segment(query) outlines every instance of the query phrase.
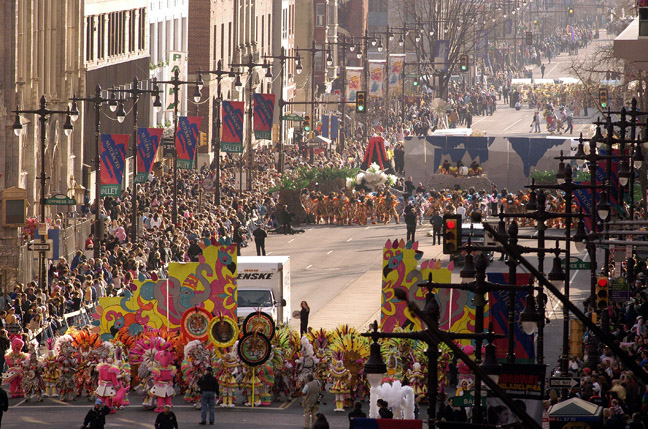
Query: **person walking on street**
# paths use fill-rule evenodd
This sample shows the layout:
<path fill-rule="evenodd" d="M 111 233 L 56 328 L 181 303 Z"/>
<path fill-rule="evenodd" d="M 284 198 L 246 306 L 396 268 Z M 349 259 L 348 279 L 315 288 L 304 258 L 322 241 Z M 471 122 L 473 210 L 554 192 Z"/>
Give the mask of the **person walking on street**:
<path fill-rule="evenodd" d="M 206 425 L 207 410 L 209 407 L 209 424 L 213 426 L 215 418 L 214 412 L 215 402 L 215 397 L 219 395 L 219 384 L 217 379 L 213 376 L 211 367 L 207 367 L 204 375 L 200 379 L 198 383 L 201 390 L 201 418 L 200 425 Z"/>
<path fill-rule="evenodd" d="M 311 417 L 314 423 L 315 422 L 319 407 L 319 398 L 321 391 L 321 387 L 319 381 L 314 379 L 313 374 L 308 374 L 308 381 L 302 390 L 302 405 L 304 409 L 304 415 L 305 419 L 304 424 L 305 429 L 311 429 Z"/>
<path fill-rule="evenodd" d="M 292 229 L 291 224 L 294 214 L 288 211 L 288 206 L 284 205 L 280 213 L 279 212 L 280 218 L 280 222 L 283 226 L 283 229 L 284 235 L 292 234 Z"/>
<path fill-rule="evenodd" d="M 362 410 L 362 403 L 360 402 L 355 402 L 354 407 L 354 409 L 348 414 L 349 422 L 349 429 L 353 429 L 353 419 L 358 418 L 366 418 L 367 414 L 363 411 Z"/>
<path fill-rule="evenodd" d="M 256 224 L 256 228 L 253 232 L 254 239 L 256 246 L 257 256 L 262 256 L 260 255 L 266 256 L 265 244 L 265 240 L 267 236 L 267 232 L 262 228 L 261 224 Z"/>
<path fill-rule="evenodd" d="M 155 429 L 178 429 L 178 425 L 176 416 L 171 410 L 171 405 L 165 405 L 163 412 L 159 413 L 157 417 L 154 425 Z"/>
<path fill-rule="evenodd" d="M 438 240 L 438 244 L 442 244 L 442 239 L 443 219 L 437 210 L 430 219 L 430 223 L 432 224 L 433 232 L 433 245 L 436 245 Z"/>
<path fill-rule="evenodd" d="M 569 112 L 566 117 L 567 127 L 565 133 L 573 133 L 573 113 L 571 112 Z"/>
<path fill-rule="evenodd" d="M 83 424 L 82 429 L 103 429 L 105 426 L 105 416 L 109 414 L 111 410 L 105 405 L 101 399 L 96 399 L 94 407 L 89 410 L 84 420 Z"/>
<path fill-rule="evenodd" d="M 540 68 L 541 70 L 541 75 L 543 79 L 544 77 L 546 68 L 544 64 L 542 64 Z"/>
<path fill-rule="evenodd" d="M 415 242 L 415 236 L 417 220 L 417 216 L 414 207 L 409 207 L 405 214 L 405 220 L 407 231 L 407 241 Z"/>
<path fill-rule="evenodd" d="M 302 336 L 306 333 L 308 332 L 308 328 L 310 308 L 307 302 L 306 301 L 302 301 L 300 305 L 301 309 L 300 310 L 300 336 Z"/>
<path fill-rule="evenodd" d="M 532 128 L 532 132 L 539 133 L 541 132 L 540 127 L 540 119 L 539 112 L 535 110 L 531 126 Z"/>

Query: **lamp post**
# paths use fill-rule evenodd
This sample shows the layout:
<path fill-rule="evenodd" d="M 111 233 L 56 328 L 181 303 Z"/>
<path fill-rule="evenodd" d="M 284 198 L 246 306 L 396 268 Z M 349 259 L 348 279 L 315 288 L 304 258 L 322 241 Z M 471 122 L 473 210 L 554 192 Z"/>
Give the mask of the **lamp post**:
<path fill-rule="evenodd" d="M 155 78 L 153 81 L 154 85 L 152 90 L 144 89 L 139 89 L 139 80 L 134 76 L 131 89 L 124 89 L 112 88 L 107 90 L 112 93 L 130 94 L 133 101 L 133 106 L 132 110 L 133 116 L 133 124 L 131 154 L 133 158 L 133 187 L 131 199 L 132 210 L 131 217 L 131 243 L 137 242 L 138 220 L 139 220 L 138 211 L 137 182 L 137 156 L 138 150 L 137 146 L 138 136 L 138 103 L 139 99 L 142 94 L 148 94 L 156 96 L 153 105 L 155 113 L 159 112 L 162 106 L 159 97 L 160 92 Z M 121 113 L 123 113 L 123 102 L 121 108 L 118 112 L 118 120 L 123 121 Z"/>
<path fill-rule="evenodd" d="M 208 73 L 216 76 L 217 84 L 217 95 L 213 100 L 213 111 L 212 118 L 214 129 L 212 141 L 213 149 L 215 152 L 216 179 L 214 199 L 214 205 L 220 205 L 221 198 L 220 183 L 220 161 L 221 139 L 221 129 L 222 125 L 221 116 L 221 112 L 222 94 L 221 83 L 223 76 L 228 76 L 232 84 L 236 77 L 240 75 L 240 72 L 232 70 L 223 70 L 222 65 L 222 59 L 218 60 L 216 70 L 205 71 L 201 73 Z"/>
<path fill-rule="evenodd" d="M 63 127 L 65 135 L 69 137 L 73 130 L 72 122 L 78 120 L 78 113 L 75 102 L 72 107 L 65 110 L 54 110 L 47 108 L 47 102 L 44 94 L 40 99 L 40 104 L 39 109 L 31 110 L 27 110 L 17 109 L 13 111 L 16 115 L 15 121 L 13 125 L 14 132 L 18 137 L 21 133 L 23 128 L 20 117 L 21 114 L 34 114 L 38 116 L 40 131 L 40 150 L 41 154 L 40 177 L 40 196 L 39 200 L 40 218 L 41 222 L 45 225 L 46 185 L 47 176 L 45 172 L 46 126 L 49 116 L 56 114 L 66 114 L 66 119 Z M 39 287 L 49 287 L 45 263 L 46 255 L 46 250 L 39 250 L 39 273 L 38 275 Z M 41 234 L 42 247 L 45 247 L 47 231 Z"/>
<path fill-rule="evenodd" d="M 248 75 L 247 78 L 248 96 L 247 125 L 247 129 L 246 142 L 248 159 L 247 190 L 252 190 L 253 172 L 252 128 L 253 112 L 253 86 L 252 71 L 257 67 L 263 67 L 266 71 L 265 77 L 269 84 L 272 80 L 271 65 L 266 60 L 262 63 L 255 63 L 251 53 L 247 63 L 235 64 L 230 64 L 230 67 L 243 67 L 247 68 Z M 237 83 L 241 83 L 237 78 Z"/>
<path fill-rule="evenodd" d="M 278 103 L 279 107 L 279 147 L 278 149 L 279 153 L 277 170 L 282 174 L 284 171 L 284 165 L 285 161 L 284 157 L 283 140 L 283 121 L 285 102 L 283 97 L 284 89 L 284 84 L 285 66 L 286 60 L 295 60 L 300 67 L 298 70 L 302 70 L 301 65 L 301 59 L 298 52 L 296 56 L 287 56 L 285 53 L 285 49 L 282 45 L 279 56 L 265 56 L 262 58 L 269 58 L 279 60 L 280 64 L 280 85 L 279 94 L 280 94 Z"/>
<path fill-rule="evenodd" d="M 93 103 L 95 112 L 95 176 L 95 209 L 94 234 L 93 256 L 96 259 L 101 256 L 101 245 L 103 230 L 103 225 L 100 218 L 101 206 L 101 197 L 100 193 L 101 189 L 100 170 L 101 164 L 100 159 L 101 135 L 101 108 L 102 104 L 108 102 L 111 111 L 117 110 L 118 105 L 114 92 L 109 100 L 101 95 L 101 86 L 97 84 L 94 95 L 89 97 L 78 97 L 74 96 L 71 100 L 74 102 L 81 101 Z"/>
<path fill-rule="evenodd" d="M 174 101 L 174 140 L 175 138 L 175 133 L 177 133 L 178 121 L 179 89 L 183 85 L 195 85 L 194 100 L 196 103 L 200 101 L 200 92 L 202 84 L 200 80 L 194 81 L 184 81 L 179 78 L 179 69 L 176 68 L 172 79 L 167 81 L 159 81 L 156 83 L 161 84 L 170 85 L 173 87 Z M 178 219 L 178 196 L 177 181 L 178 183 L 177 151 L 174 150 L 173 165 L 173 199 L 172 220 L 173 226 L 177 225 Z"/>

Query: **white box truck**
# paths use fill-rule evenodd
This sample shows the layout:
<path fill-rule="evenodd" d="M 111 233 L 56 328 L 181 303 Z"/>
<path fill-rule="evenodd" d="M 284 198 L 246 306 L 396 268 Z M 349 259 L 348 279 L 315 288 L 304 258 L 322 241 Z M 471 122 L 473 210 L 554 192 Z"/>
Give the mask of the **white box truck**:
<path fill-rule="evenodd" d="M 276 323 L 288 323 L 291 317 L 290 274 L 290 256 L 238 256 L 237 261 L 237 269 L 238 273 L 237 284 L 237 316 L 240 321 L 253 312 L 260 310 L 272 316 Z"/>

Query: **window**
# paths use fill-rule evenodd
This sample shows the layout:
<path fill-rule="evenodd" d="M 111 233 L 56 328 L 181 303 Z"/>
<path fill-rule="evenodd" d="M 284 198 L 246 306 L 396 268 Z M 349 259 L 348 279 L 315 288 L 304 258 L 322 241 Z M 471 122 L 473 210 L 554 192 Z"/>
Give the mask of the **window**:
<path fill-rule="evenodd" d="M 94 53 L 95 31 L 94 25 L 95 21 L 95 16 L 88 16 L 86 19 L 86 61 L 94 61 Z"/>
<path fill-rule="evenodd" d="M 316 25 L 317 27 L 321 27 L 325 26 L 325 24 L 326 4 L 322 3 L 317 3 L 316 6 Z"/>
<path fill-rule="evenodd" d="M 224 23 L 221 24 L 220 41 L 220 55 L 219 59 L 223 59 L 223 63 L 225 63 L 224 42 L 225 38 L 225 34 L 224 30 L 225 28 Z"/>
<path fill-rule="evenodd" d="M 101 59 L 105 58 L 105 21 L 107 15 L 103 14 L 98 16 L 97 39 L 97 53 L 96 58 Z"/>
<path fill-rule="evenodd" d="M 265 16 L 262 15 L 261 18 L 261 52 L 262 56 L 264 54 L 265 42 Z"/>
<path fill-rule="evenodd" d="M 218 26 L 214 24 L 213 29 L 213 35 L 214 39 L 213 50 L 213 64 L 212 66 L 215 70 L 218 59 L 218 55 L 217 48 L 218 50 L 217 38 L 217 34 Z"/>
<path fill-rule="evenodd" d="M 135 40 L 136 42 L 136 11 L 132 9 L 129 13 L 129 46 L 128 50 L 131 52 L 135 52 L 136 45 Z"/>
<path fill-rule="evenodd" d="M 145 41 L 146 25 L 147 21 L 145 15 L 145 8 L 141 8 L 139 11 L 139 23 L 138 46 L 138 50 L 145 50 Z"/>

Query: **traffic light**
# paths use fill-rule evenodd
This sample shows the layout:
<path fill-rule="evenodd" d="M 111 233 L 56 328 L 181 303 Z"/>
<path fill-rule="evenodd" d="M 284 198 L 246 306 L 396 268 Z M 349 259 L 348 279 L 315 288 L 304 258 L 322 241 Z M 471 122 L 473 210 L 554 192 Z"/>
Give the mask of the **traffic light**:
<path fill-rule="evenodd" d="M 533 20 L 534 25 L 538 25 L 539 24 L 539 20 L 537 18 Z"/>
<path fill-rule="evenodd" d="M 303 124 L 303 129 L 305 132 L 309 132 L 311 129 L 311 120 L 310 115 L 305 115 L 303 119 L 302 126 Z"/>
<path fill-rule="evenodd" d="M 600 88 L 599 91 L 599 98 L 600 106 L 603 108 L 607 108 L 608 104 L 608 89 L 606 88 Z"/>
<path fill-rule="evenodd" d="M 568 11 L 568 15 L 569 17 L 573 17 L 574 15 L 574 8 L 573 6 L 569 6 Z"/>
<path fill-rule="evenodd" d="M 444 215 L 443 222 L 443 254 L 455 254 L 459 252 L 458 248 L 461 246 L 461 231 L 462 219 L 461 215 Z"/>
<path fill-rule="evenodd" d="M 465 72 L 468 71 L 469 65 L 468 55 L 461 55 L 460 58 L 460 70 L 461 72 Z"/>
<path fill-rule="evenodd" d="M 533 43 L 533 33 L 531 32 L 526 32 L 525 36 L 526 44 L 527 46 L 531 46 Z"/>
<path fill-rule="evenodd" d="M 366 92 L 364 91 L 358 91 L 356 94 L 356 112 L 359 113 L 365 113 L 366 111 Z"/>
<path fill-rule="evenodd" d="M 418 78 L 414 78 L 413 83 L 414 86 L 417 87 L 419 85 Z"/>
<path fill-rule="evenodd" d="M 600 277 L 597 279 L 596 290 L 596 309 L 600 310 L 604 310 L 608 308 L 609 292 L 608 284 L 609 286 L 609 281 L 607 277 Z"/>

